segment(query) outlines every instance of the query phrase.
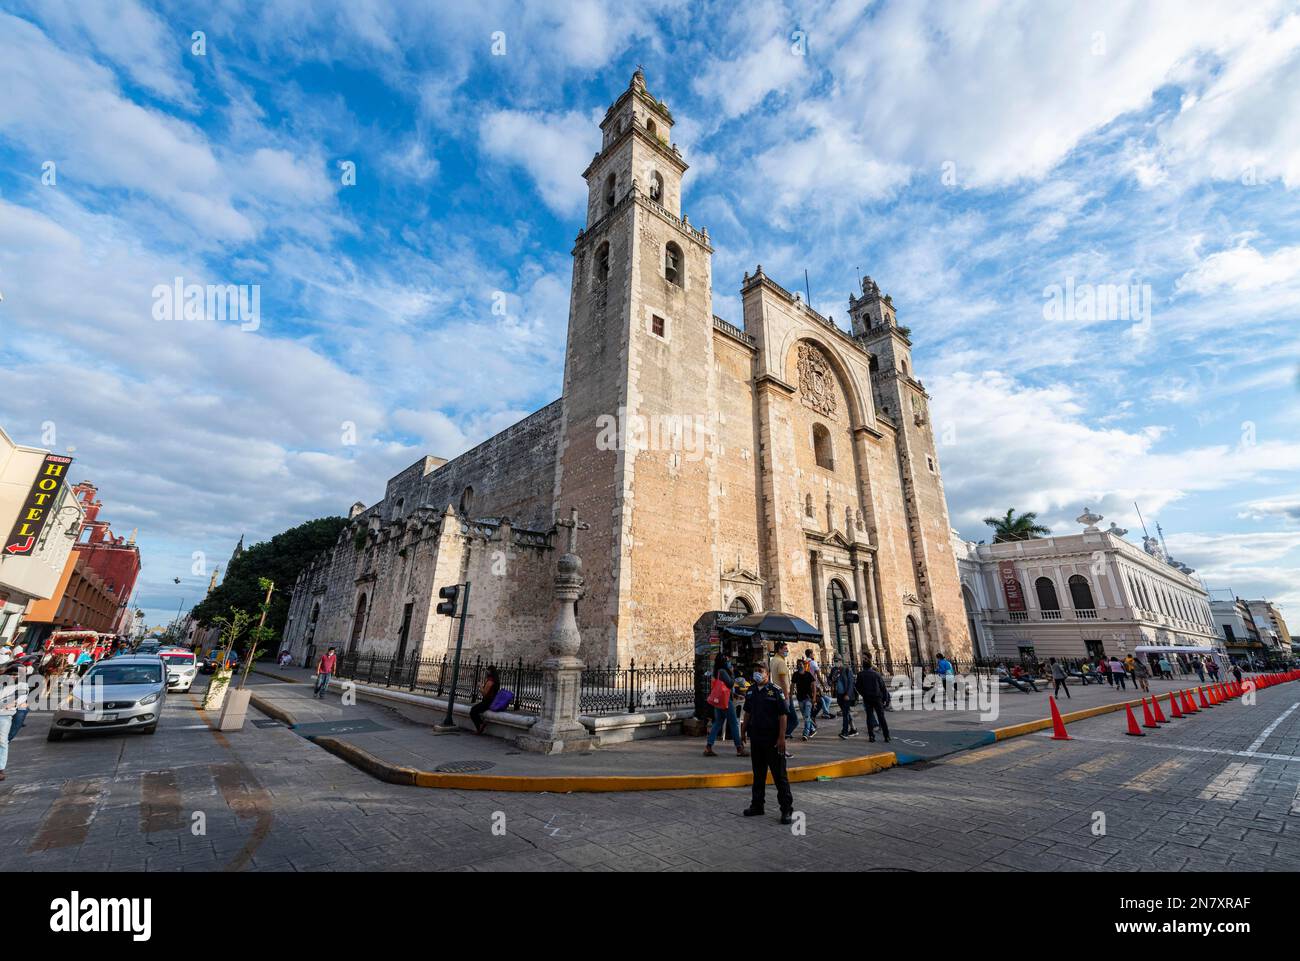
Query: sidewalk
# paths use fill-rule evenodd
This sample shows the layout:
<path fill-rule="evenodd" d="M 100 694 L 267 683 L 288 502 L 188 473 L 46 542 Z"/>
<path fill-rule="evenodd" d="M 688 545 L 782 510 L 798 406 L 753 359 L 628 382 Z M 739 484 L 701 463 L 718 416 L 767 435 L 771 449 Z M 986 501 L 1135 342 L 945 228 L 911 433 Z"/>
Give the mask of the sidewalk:
<path fill-rule="evenodd" d="M 667 736 L 607 746 L 585 753 L 547 756 L 522 752 L 505 740 L 461 730 L 445 733 L 408 719 L 387 706 L 363 700 L 345 707 L 335 691 L 318 701 L 311 696 L 311 672 L 304 669 L 270 667 L 254 669 L 254 708 L 293 727 L 294 731 L 379 778 L 390 782 L 453 789 L 525 791 L 610 791 L 744 786 L 750 782 L 750 760 L 736 756 L 730 742 L 715 743 L 716 758 L 703 757 L 703 737 Z M 996 718 L 983 719 L 974 710 L 894 710 L 886 713 L 893 741 L 869 743 L 860 707 L 854 714 L 861 736 L 839 740 L 840 720 L 822 720 L 817 737 L 805 743 L 797 734 L 788 741 L 792 782 L 866 774 L 897 765 L 920 762 L 1039 730 L 1051 722 L 1047 690 L 1039 694 L 999 693 Z M 1094 684 L 1072 686 L 1058 704 L 1067 722 L 1136 704 L 1141 693 Z M 1196 686 L 1152 680 L 1153 695 Z"/>

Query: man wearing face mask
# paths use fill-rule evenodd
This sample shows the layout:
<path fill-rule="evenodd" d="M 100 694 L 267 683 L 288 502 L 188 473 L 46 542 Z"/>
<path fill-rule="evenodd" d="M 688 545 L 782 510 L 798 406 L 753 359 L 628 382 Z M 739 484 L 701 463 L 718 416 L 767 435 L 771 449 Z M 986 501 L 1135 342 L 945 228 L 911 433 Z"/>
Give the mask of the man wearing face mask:
<path fill-rule="evenodd" d="M 742 813 L 747 817 L 764 814 L 766 779 L 770 770 L 776 788 L 782 824 L 792 824 L 793 800 L 786 771 L 785 756 L 786 720 L 789 710 L 784 693 L 769 681 L 765 670 L 760 667 L 753 672 L 754 683 L 744 703 L 744 721 L 741 731 L 742 742 L 748 737 L 753 773 L 751 806 Z"/>

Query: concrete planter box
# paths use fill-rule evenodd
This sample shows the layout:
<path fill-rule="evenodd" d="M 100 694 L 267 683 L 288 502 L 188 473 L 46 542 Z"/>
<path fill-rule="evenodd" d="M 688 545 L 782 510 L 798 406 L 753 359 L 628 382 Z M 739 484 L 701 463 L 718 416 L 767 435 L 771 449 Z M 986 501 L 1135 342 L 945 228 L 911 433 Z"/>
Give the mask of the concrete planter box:
<path fill-rule="evenodd" d="M 226 694 L 218 726 L 220 731 L 239 731 L 243 728 L 252 694 L 251 689 L 229 689 Z"/>

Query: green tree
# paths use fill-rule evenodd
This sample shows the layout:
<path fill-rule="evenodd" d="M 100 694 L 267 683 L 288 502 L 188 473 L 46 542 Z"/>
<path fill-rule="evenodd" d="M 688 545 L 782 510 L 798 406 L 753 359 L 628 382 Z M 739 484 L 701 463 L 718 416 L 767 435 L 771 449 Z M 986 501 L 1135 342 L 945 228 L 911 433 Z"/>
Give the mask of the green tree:
<path fill-rule="evenodd" d="M 248 611 L 260 611 L 265 599 L 265 580 L 285 587 L 273 594 L 259 642 L 282 635 L 286 623 L 292 587 L 301 571 L 320 553 L 333 546 L 347 522 L 343 517 L 326 517 L 307 522 L 248 548 L 231 564 L 222 581 L 191 613 L 196 622 L 206 627 L 213 625 L 232 608 Z"/>
<path fill-rule="evenodd" d="M 1037 512 L 1026 512 L 1017 516 L 1013 509 L 1008 509 L 1004 517 L 987 517 L 982 521 L 994 529 L 994 543 L 1038 538 L 1051 534 L 1050 529 L 1037 523 Z"/>

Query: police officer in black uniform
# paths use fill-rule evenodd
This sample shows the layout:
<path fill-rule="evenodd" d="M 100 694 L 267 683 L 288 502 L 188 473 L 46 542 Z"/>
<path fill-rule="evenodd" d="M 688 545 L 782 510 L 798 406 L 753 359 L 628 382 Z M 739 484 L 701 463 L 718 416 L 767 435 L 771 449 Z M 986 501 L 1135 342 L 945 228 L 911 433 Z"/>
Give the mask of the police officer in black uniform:
<path fill-rule="evenodd" d="M 751 806 L 743 811 L 744 816 L 758 816 L 764 813 L 766 779 L 770 770 L 776 787 L 782 824 L 792 824 L 793 800 L 786 771 L 785 750 L 787 703 L 781 691 L 769 682 L 765 669 L 759 667 L 753 673 L 754 683 L 744 701 L 744 719 L 741 732 L 742 743 L 747 737 L 750 743 L 753 774 L 752 799 Z"/>

